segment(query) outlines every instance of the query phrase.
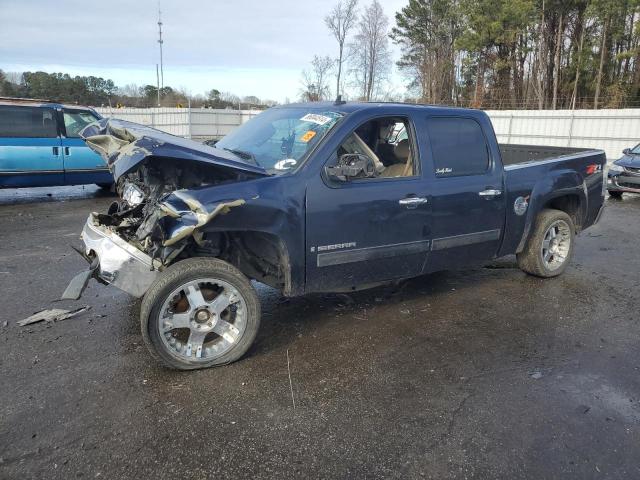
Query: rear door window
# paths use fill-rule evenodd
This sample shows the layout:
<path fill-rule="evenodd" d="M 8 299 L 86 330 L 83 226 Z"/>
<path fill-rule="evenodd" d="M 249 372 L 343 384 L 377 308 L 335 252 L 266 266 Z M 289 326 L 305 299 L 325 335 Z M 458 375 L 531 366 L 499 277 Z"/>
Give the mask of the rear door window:
<path fill-rule="evenodd" d="M 449 177 L 475 175 L 485 174 L 491 164 L 486 140 L 479 124 L 474 120 L 469 118 L 439 117 L 432 117 L 427 119 L 427 125 L 435 169 L 435 177 Z"/>
<path fill-rule="evenodd" d="M 64 109 L 63 114 L 66 133 L 66 138 L 80 138 L 79 132 L 83 130 L 88 125 L 98 120 L 98 118 L 89 111 Z"/>
<path fill-rule="evenodd" d="M 8 106 L 0 105 L 0 137 L 35 138 L 53 138 L 57 137 L 57 127 L 55 111 L 51 108 L 42 107 L 18 106 Z"/>

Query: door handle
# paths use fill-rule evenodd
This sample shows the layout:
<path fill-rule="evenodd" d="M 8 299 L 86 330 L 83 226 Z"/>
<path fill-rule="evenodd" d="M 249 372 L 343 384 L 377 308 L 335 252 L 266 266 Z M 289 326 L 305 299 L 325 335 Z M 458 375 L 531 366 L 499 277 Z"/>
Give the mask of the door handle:
<path fill-rule="evenodd" d="M 407 198 L 400 199 L 399 202 L 400 205 L 405 206 L 410 209 L 415 208 L 419 205 L 424 204 L 428 202 L 427 198 L 423 197 L 405 197 Z"/>
<path fill-rule="evenodd" d="M 58 156 L 59 154 L 59 147 L 52 147 L 53 153 L 54 156 Z"/>
<path fill-rule="evenodd" d="M 64 154 L 65 156 L 69 156 L 70 154 L 70 148 L 68 147 L 64 147 Z"/>
<path fill-rule="evenodd" d="M 502 194 L 502 191 L 498 189 L 485 189 L 487 190 L 480 191 L 478 194 L 482 197 L 493 197 L 498 196 Z"/>

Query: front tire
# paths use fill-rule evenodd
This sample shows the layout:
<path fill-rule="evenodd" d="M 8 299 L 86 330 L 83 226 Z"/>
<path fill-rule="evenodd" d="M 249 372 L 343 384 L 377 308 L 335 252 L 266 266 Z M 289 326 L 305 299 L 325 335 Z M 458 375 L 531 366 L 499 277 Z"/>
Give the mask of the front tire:
<path fill-rule="evenodd" d="M 552 209 L 544 209 L 538 215 L 534 229 L 523 251 L 517 255 L 517 261 L 520 269 L 529 274 L 544 278 L 554 277 L 564 273 L 572 255 L 575 235 L 575 228 L 571 217 L 563 211 Z"/>
<path fill-rule="evenodd" d="M 140 315 L 142 336 L 152 356 L 171 369 L 190 370 L 228 364 L 237 360 L 245 354 L 252 344 L 258 331 L 260 320 L 260 304 L 256 293 L 247 278 L 233 265 L 215 258 L 191 258 L 172 265 L 154 282 L 143 298 Z"/>
<path fill-rule="evenodd" d="M 608 190 L 608 194 L 612 197 L 618 199 L 622 198 L 623 194 L 623 192 L 622 191 Z"/>

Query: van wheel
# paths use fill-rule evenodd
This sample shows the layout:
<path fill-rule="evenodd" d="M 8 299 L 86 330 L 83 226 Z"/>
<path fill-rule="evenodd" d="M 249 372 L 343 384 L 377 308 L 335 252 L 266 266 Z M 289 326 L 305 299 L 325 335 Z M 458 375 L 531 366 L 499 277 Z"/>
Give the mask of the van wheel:
<path fill-rule="evenodd" d="M 260 319 L 260 304 L 256 293 L 249 281 L 238 269 L 226 262 L 213 258 L 192 258 L 177 263 L 168 268 L 152 285 L 143 298 L 140 315 L 142 335 L 148 349 L 157 360 L 172 369 L 189 370 L 228 364 L 237 360 L 251 347 L 258 330 Z"/>
<path fill-rule="evenodd" d="M 608 194 L 612 197 L 618 199 L 622 198 L 623 193 L 622 191 L 608 190 Z"/>
<path fill-rule="evenodd" d="M 523 251 L 517 255 L 517 261 L 520 269 L 529 274 L 545 278 L 557 276 L 564 272 L 572 256 L 575 231 L 574 225 L 569 215 L 562 211 L 553 209 L 545 209 L 540 212 L 536 219 L 535 228 Z"/>

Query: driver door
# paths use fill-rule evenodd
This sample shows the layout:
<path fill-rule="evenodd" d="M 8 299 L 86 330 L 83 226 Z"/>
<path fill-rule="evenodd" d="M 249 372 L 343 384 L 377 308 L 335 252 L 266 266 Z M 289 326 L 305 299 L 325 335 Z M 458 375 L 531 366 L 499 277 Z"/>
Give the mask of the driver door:
<path fill-rule="evenodd" d="M 419 275 L 424 269 L 430 245 L 431 206 L 429 201 L 426 182 L 422 177 L 414 130 L 408 119 L 395 117 L 385 120 L 406 122 L 409 133 L 409 164 L 398 165 L 398 175 L 384 176 L 394 158 L 389 154 L 387 166 L 383 165 L 382 150 L 377 133 L 384 127 L 385 118 L 368 121 L 372 126 L 362 125 L 344 139 L 340 147 L 327 161 L 326 166 L 334 166 L 342 153 L 358 153 L 370 156 L 378 171 L 374 177 L 339 181 L 322 173 L 322 180 L 309 183 L 306 200 L 306 279 L 307 291 L 332 291 L 357 288 L 380 282 Z M 402 160 L 399 152 L 397 160 Z"/>

